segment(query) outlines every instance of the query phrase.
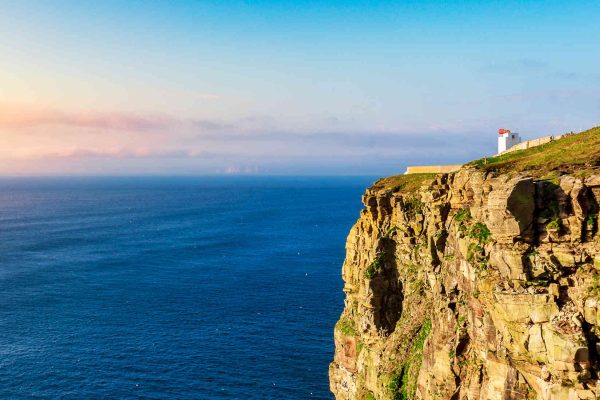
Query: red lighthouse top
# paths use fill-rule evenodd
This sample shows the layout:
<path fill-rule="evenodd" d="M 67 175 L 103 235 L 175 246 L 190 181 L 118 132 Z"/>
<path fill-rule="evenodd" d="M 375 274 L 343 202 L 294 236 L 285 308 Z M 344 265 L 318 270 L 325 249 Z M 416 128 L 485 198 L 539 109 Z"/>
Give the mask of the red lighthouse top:
<path fill-rule="evenodd" d="M 506 129 L 499 129 L 498 132 L 500 135 L 508 133 L 511 133 L 511 131 Z"/>

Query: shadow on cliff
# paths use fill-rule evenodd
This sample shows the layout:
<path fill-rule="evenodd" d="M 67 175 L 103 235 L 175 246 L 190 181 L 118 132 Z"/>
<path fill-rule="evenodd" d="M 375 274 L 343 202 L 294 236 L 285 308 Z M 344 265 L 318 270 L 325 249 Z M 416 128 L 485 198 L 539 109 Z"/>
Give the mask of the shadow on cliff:
<path fill-rule="evenodd" d="M 397 262 L 395 257 L 396 245 L 395 241 L 385 237 L 380 239 L 377 248 L 377 253 L 382 256 L 382 267 L 380 272 L 370 280 L 369 285 L 372 292 L 372 297 L 370 303 L 372 307 L 373 317 L 373 321 L 376 331 L 388 336 L 395 330 L 397 322 L 402 314 L 402 305 L 404 297 L 402 283 L 400 279 Z"/>

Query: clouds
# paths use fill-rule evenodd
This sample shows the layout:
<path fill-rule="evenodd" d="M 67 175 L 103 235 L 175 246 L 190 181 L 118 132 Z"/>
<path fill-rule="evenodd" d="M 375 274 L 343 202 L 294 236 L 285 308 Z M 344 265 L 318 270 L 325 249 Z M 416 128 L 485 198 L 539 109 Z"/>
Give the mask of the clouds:
<path fill-rule="evenodd" d="M 489 129 L 485 121 L 476 119 L 451 121 L 433 116 L 421 126 L 387 127 L 376 129 L 338 127 L 338 120 L 334 117 L 327 119 L 319 118 L 322 129 L 301 126 L 266 116 L 254 116 L 224 120 L 163 114 L 133 113 L 81 110 L 66 110 L 50 107 L 27 107 L 5 104 L 0 109 L 0 174 L 21 175 L 88 173 L 93 174 L 257 174 L 315 173 L 322 174 L 376 174 L 401 173 L 407 164 L 441 163 L 459 163 L 493 153 L 495 146 L 495 130 Z M 323 120 L 333 121 L 329 127 Z"/>
<path fill-rule="evenodd" d="M 81 148 L 67 148 L 59 151 L 43 153 L 38 154 L 35 158 L 48 160 L 63 159 L 97 159 L 101 160 L 106 159 L 140 159 L 144 158 L 151 159 L 166 159 L 173 158 L 184 159 L 204 157 L 207 158 L 214 157 L 215 155 L 207 152 L 187 150 L 174 150 L 168 151 L 154 150 L 147 148 L 110 148 L 97 150 L 93 150 Z"/>
<path fill-rule="evenodd" d="M 198 131 L 210 131 L 235 130 L 241 127 L 223 121 L 197 118 L 179 118 L 165 114 L 131 113 L 122 112 L 89 110 L 68 110 L 51 107 L 39 107 L 28 105 L 4 103 L 0 103 L 0 129 L 8 129 L 15 130 L 39 127 L 87 128 L 100 131 L 115 131 L 140 132 L 163 131 L 186 128 Z"/>
<path fill-rule="evenodd" d="M 233 174 L 300 174 L 304 173 L 329 174 L 367 174 L 391 168 L 391 172 L 402 172 L 407 163 L 467 161 L 479 152 L 484 152 L 495 136 L 487 138 L 470 133 L 430 132 L 422 134 L 404 132 L 330 131 L 318 132 L 280 129 L 262 130 L 232 123 L 209 124 L 197 124 L 197 120 L 167 117 L 158 125 L 134 125 L 135 129 L 129 131 L 119 124 L 96 123 L 83 126 L 73 125 L 70 116 L 58 125 L 55 119 L 37 120 L 36 124 L 21 124 L 18 129 L 7 129 L 14 125 L 7 124 L 0 126 L 0 136 L 4 140 L 0 146 L 0 173 L 12 175 L 99 174 L 210 174 L 214 173 Z M 144 121 L 152 121 L 151 117 L 140 117 Z M 469 147 L 463 146 L 466 141 L 472 142 Z"/>
<path fill-rule="evenodd" d="M 347 9 L 314 2 L 308 7 L 273 7 L 272 3 L 232 6 L 225 2 L 192 2 L 179 12 L 166 5 L 122 6 L 117 1 L 98 8 L 72 1 L 67 5 L 16 2 L 0 12 L 0 29 L 5 46 L 0 54 L 0 174 L 97 173 L 241 173 L 259 168 L 260 173 L 395 173 L 408 163 L 461 162 L 495 151 L 495 130 L 504 126 L 532 136 L 584 129 L 598 123 L 600 105 L 598 65 L 600 58 L 598 8 L 590 4 L 542 6 L 523 2 L 517 7 L 500 4 L 473 7 L 444 2 L 424 6 L 417 2 L 390 2 L 385 6 L 365 4 Z"/>
<path fill-rule="evenodd" d="M 88 111 L 68 111 L 50 107 L 40 107 L 6 104 L 0 104 L 0 128 L 19 129 L 46 126 L 89 128 L 107 130 L 119 130 L 133 132 L 155 130 L 168 128 L 177 122 L 173 119 L 163 115 L 139 115 L 128 113 Z"/>

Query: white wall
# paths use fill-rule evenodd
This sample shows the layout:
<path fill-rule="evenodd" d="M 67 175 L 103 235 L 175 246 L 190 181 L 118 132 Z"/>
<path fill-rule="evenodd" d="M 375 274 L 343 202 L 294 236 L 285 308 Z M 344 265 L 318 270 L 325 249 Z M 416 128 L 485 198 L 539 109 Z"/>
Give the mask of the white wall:
<path fill-rule="evenodd" d="M 498 153 L 501 153 L 509 149 L 513 146 L 520 143 L 521 139 L 518 133 L 505 133 L 499 135 L 498 140 Z"/>

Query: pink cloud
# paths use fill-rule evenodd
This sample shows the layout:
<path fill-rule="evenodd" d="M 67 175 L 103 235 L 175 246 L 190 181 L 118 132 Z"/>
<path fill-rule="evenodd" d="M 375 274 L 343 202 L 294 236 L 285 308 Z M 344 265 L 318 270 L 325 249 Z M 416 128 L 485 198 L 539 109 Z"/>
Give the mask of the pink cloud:
<path fill-rule="evenodd" d="M 174 150 L 159 151 L 146 148 L 133 149 L 127 148 L 90 149 L 83 148 L 68 148 L 62 150 L 37 154 L 33 158 L 50 160 L 55 159 L 74 159 L 95 158 L 118 159 L 153 158 L 193 158 L 205 156 L 207 153 L 202 151 Z"/>
<path fill-rule="evenodd" d="M 86 111 L 66 111 L 50 108 L 39 108 L 23 106 L 0 105 L 0 127 L 15 129 L 51 125 L 115 130 L 138 131 L 146 131 L 167 128 L 178 122 L 173 117 L 156 115 L 144 116 L 129 113 Z"/>
<path fill-rule="evenodd" d="M 140 114 L 120 112 L 105 112 L 90 110 L 68 111 L 50 107 L 36 107 L 14 104 L 0 103 L 0 128 L 18 129 L 45 126 L 55 126 L 138 132 L 166 130 L 170 128 L 181 127 L 193 129 L 200 131 L 213 132 L 236 129 L 237 126 L 217 120 L 201 119 L 182 119 L 163 114 Z"/>

